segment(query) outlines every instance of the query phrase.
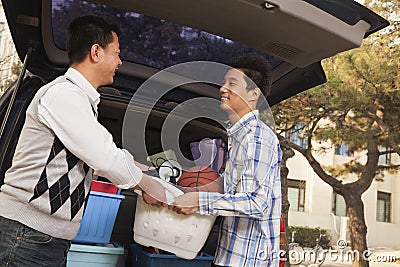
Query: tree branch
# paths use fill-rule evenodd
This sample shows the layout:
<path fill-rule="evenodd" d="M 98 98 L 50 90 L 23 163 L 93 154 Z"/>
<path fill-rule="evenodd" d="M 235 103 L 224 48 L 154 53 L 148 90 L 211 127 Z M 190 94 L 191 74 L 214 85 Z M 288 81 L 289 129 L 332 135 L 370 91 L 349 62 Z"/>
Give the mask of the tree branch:
<path fill-rule="evenodd" d="M 343 186 L 341 182 L 335 178 L 326 173 L 325 171 L 319 163 L 314 157 L 311 152 L 311 146 L 306 149 L 305 149 L 289 141 L 288 142 L 289 146 L 294 149 L 303 155 L 308 161 L 310 165 L 317 175 L 325 182 L 331 186 L 334 190 L 336 192 L 340 194 L 342 192 Z"/>
<path fill-rule="evenodd" d="M 367 190 L 370 186 L 375 176 L 378 166 L 379 155 L 379 151 L 377 145 L 373 139 L 374 138 L 369 138 L 367 148 L 367 161 L 365 165 L 365 167 L 361 174 L 360 179 L 359 179 L 353 183 L 356 185 L 355 190 L 359 191 L 361 194 Z"/>

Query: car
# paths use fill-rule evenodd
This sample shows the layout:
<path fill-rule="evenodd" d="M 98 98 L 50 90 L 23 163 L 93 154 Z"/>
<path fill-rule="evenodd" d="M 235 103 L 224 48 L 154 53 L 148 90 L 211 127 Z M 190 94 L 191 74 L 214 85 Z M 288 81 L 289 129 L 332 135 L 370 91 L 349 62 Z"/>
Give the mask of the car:
<path fill-rule="evenodd" d="M 70 21 L 78 16 L 92 14 L 105 16 L 117 23 L 123 29 L 120 38 L 122 64 L 115 76 L 113 84 L 99 89 L 101 96 L 98 120 L 112 133 L 116 144 L 131 151 L 139 162 L 148 163 L 149 156 L 175 149 L 176 157 L 188 165 L 194 161 L 192 145 L 202 140 L 221 140 L 220 144 L 226 143 L 226 115 L 218 107 L 219 92 L 218 79 L 207 68 L 224 64 L 233 56 L 248 53 L 255 53 L 268 59 L 272 68 L 272 93 L 266 100 L 270 106 L 327 81 L 320 60 L 359 46 L 363 39 L 387 26 L 388 22 L 377 14 L 355 1 L 329 0 L 218 0 L 183 1 L 141 0 L 93 0 L 89 1 L 67 0 L 1 0 L 18 54 L 23 63 L 22 76 L 0 97 L 0 118 L 3 122 L 0 134 L 0 186 L 3 182 L 6 170 L 10 167 L 16 145 L 25 117 L 25 112 L 34 95 L 40 87 L 66 71 L 68 63 L 65 47 L 65 31 Z M 126 199 L 122 202 L 113 233 L 112 239 L 124 244 L 132 243 L 132 233 L 136 195 L 133 191 L 125 190 Z M 172 137 L 168 137 L 172 144 L 163 141 L 167 121 L 171 122 Z M 202 67 L 211 76 L 210 80 L 191 75 Z M 215 249 L 216 238 L 210 237 L 206 243 L 208 252 Z M 218 165 L 223 166 L 224 156 Z"/>

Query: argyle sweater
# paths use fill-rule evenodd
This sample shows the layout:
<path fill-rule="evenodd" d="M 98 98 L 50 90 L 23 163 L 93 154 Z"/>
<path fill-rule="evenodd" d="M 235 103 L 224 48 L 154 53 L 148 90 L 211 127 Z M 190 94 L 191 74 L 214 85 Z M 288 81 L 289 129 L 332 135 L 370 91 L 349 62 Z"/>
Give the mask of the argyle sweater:
<path fill-rule="evenodd" d="M 20 222 L 34 229 L 51 236 L 68 240 L 72 240 L 77 234 L 83 214 L 85 202 L 88 196 L 92 179 L 92 168 L 96 170 L 99 174 L 110 179 L 114 184 L 123 189 L 133 187 L 140 181 L 142 173 L 134 164 L 133 156 L 124 149 L 117 148 L 113 142 L 111 135 L 96 119 L 98 93 L 78 71 L 70 68 L 65 75 L 58 78 L 41 88 L 36 94 L 26 112 L 26 119 L 16 149 L 11 168 L 6 172 L 4 184 L 1 188 L 0 197 L 0 216 Z M 44 114 L 42 108 L 47 109 Z"/>

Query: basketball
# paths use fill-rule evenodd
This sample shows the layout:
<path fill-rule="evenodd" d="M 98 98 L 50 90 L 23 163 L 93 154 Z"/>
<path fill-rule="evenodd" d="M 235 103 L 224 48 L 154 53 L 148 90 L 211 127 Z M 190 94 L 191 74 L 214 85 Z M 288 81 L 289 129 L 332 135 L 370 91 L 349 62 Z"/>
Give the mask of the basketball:
<path fill-rule="evenodd" d="M 186 192 L 194 191 L 215 192 L 223 192 L 223 186 L 222 179 L 217 179 L 221 176 L 213 169 L 209 167 L 201 166 L 196 166 L 184 171 L 179 179 L 178 185 L 186 188 Z"/>

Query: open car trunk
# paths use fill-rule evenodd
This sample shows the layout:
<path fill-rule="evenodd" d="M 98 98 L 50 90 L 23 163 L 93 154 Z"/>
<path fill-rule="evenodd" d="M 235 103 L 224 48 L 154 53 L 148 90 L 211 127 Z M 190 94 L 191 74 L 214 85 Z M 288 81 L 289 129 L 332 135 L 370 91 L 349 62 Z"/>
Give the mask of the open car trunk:
<path fill-rule="evenodd" d="M 215 139 L 220 139 L 226 143 L 226 135 L 225 130 L 221 126 L 210 124 L 203 120 L 193 120 L 184 127 L 179 138 L 179 142 L 182 154 L 188 158 L 193 160 L 193 152 L 190 145 L 206 138 Z M 130 103 L 126 101 L 114 101 L 109 93 L 104 93 L 99 107 L 99 120 L 112 134 L 117 145 L 121 147 L 123 136 L 123 116 Z M 123 190 L 122 194 L 126 197 L 121 203 L 113 231 L 111 240 L 124 244 L 127 247 L 133 243 L 133 230 L 134 218 L 136 207 L 137 194 L 130 190 Z M 161 110 L 153 110 L 146 126 L 145 133 L 146 145 L 149 151 L 132 151 L 137 161 L 151 165 L 147 159 L 147 155 L 153 155 L 169 148 L 161 148 L 161 129 L 164 121 L 169 113 Z M 204 252 L 213 256 L 215 249 L 218 236 L 217 230 L 213 228 L 202 250 Z M 136 112 L 134 106 L 132 112 L 143 113 L 143 108 L 137 108 Z M 135 129 L 135 132 L 140 132 L 144 129 Z M 133 135 L 131 138 L 142 138 Z M 222 170 L 224 166 L 222 163 Z"/>

